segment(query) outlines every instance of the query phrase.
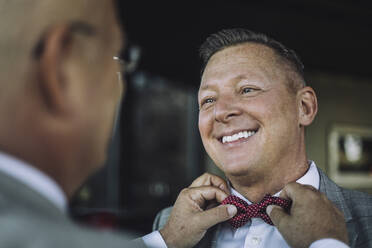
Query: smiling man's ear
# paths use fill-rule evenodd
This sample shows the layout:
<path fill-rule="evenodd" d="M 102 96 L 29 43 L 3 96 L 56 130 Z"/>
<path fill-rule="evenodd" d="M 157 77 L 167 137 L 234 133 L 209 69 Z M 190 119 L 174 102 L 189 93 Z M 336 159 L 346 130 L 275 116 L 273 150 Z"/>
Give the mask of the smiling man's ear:
<path fill-rule="evenodd" d="M 311 124 L 317 114 L 318 106 L 316 94 L 312 88 L 307 86 L 299 90 L 297 94 L 299 101 L 299 122 L 300 126 L 307 126 Z"/>

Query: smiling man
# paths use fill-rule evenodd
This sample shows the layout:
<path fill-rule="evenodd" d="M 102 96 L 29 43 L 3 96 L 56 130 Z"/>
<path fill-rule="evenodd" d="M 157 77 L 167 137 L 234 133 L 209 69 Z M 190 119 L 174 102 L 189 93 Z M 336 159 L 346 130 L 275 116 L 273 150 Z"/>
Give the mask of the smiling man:
<path fill-rule="evenodd" d="M 288 183 L 296 180 L 305 174 L 309 166 L 306 158 L 303 128 L 311 123 L 317 113 L 317 106 L 315 92 L 309 87 L 304 87 L 304 81 L 290 61 L 286 61 L 271 48 L 260 44 L 251 42 L 225 48 L 211 56 L 206 67 L 203 73 L 199 94 L 199 129 L 205 149 L 217 165 L 226 175 L 236 190 L 249 197 L 249 201 L 256 202 L 263 198 L 264 194 L 275 194 Z"/>
<path fill-rule="evenodd" d="M 294 52 L 278 42 L 264 35 L 243 29 L 232 29 L 220 31 L 208 37 L 200 50 L 203 61 L 202 76 L 198 97 L 199 103 L 199 128 L 203 144 L 208 154 L 219 168 L 223 171 L 229 181 L 230 193 L 240 198 L 247 205 L 260 202 L 267 194 L 277 196 L 286 185 L 294 182 L 309 185 L 323 193 L 343 212 L 348 231 L 351 247 L 372 247 L 371 225 L 372 221 L 372 197 L 364 193 L 342 189 L 335 184 L 316 166 L 315 162 L 307 158 L 305 146 L 305 127 L 311 124 L 316 116 L 318 106 L 315 91 L 305 83 L 302 63 Z M 210 230 L 199 247 L 289 247 L 281 233 L 285 232 L 259 218 L 254 217 L 237 229 L 226 223 L 220 224 Z M 161 222 L 163 212 L 158 216 L 157 221 Z"/>

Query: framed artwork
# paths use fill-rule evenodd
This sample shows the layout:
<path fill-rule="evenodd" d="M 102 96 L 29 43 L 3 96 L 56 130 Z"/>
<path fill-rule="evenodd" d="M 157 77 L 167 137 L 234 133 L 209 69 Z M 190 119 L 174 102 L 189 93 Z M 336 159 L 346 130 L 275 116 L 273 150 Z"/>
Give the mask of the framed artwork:
<path fill-rule="evenodd" d="M 328 146 L 329 152 L 328 156 L 329 162 L 329 173 L 330 178 L 343 187 L 352 188 L 366 188 L 364 189 L 372 188 L 372 126 L 364 126 L 336 124 L 331 127 L 328 138 Z"/>

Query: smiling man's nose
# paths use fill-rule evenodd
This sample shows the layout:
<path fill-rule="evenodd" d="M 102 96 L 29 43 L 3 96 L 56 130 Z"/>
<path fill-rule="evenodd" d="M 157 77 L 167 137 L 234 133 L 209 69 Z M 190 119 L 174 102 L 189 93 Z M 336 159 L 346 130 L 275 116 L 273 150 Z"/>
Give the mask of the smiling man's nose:
<path fill-rule="evenodd" d="M 219 122 L 227 122 L 234 117 L 239 116 L 241 113 L 241 109 L 237 105 L 233 97 L 220 97 L 217 101 L 215 105 L 214 112 L 215 120 Z"/>

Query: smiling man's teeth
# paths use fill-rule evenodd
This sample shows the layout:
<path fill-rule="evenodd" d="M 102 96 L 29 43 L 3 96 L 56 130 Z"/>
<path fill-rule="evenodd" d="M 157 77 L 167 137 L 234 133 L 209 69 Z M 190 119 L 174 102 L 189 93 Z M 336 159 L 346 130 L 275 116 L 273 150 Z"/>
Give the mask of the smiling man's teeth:
<path fill-rule="evenodd" d="M 257 132 L 253 131 L 243 131 L 241 132 L 240 132 L 231 136 L 223 136 L 222 139 L 222 143 L 231 142 L 235 141 L 242 138 L 247 138 L 255 134 Z"/>

